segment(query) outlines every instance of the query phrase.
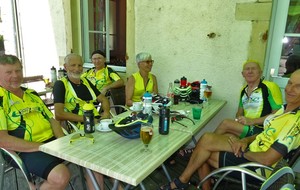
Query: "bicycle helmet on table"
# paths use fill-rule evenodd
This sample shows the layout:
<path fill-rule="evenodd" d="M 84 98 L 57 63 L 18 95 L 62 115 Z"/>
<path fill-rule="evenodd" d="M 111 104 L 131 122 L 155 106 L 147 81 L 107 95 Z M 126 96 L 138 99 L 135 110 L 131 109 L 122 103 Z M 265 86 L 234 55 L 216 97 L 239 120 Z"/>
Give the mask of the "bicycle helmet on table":
<path fill-rule="evenodd" d="M 133 112 L 131 115 L 121 119 L 116 122 L 117 123 L 111 124 L 109 125 L 110 129 L 111 129 L 120 135 L 124 137 L 129 139 L 133 139 L 140 138 L 140 132 L 141 124 L 144 123 L 152 123 L 153 119 L 153 117 L 152 116 L 148 114 L 144 114 L 141 112 L 137 114 Z"/>

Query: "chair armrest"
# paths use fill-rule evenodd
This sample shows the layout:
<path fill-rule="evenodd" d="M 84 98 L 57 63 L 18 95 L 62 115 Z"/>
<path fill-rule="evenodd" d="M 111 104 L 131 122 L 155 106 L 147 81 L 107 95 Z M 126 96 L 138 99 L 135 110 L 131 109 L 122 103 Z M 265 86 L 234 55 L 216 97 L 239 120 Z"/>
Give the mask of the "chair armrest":
<path fill-rule="evenodd" d="M 2 148 L 0 148 L 1 154 L 0 156 L 2 157 L 2 154 L 5 154 L 9 156 L 17 165 L 23 174 L 30 188 L 30 181 L 32 181 L 31 176 L 22 160 L 21 159 L 16 152 Z M 3 159 L 4 161 L 4 158 Z"/>
<path fill-rule="evenodd" d="M 214 176 L 218 174 L 222 174 L 221 176 L 215 184 L 214 187 L 215 190 L 217 187 L 224 178 L 231 173 L 236 171 L 241 173 L 242 181 L 242 186 L 246 186 L 246 180 L 245 176 L 248 175 L 253 177 L 263 182 L 266 180 L 266 177 L 255 172 L 247 168 L 248 167 L 255 167 L 259 168 L 272 169 L 271 167 L 265 166 L 258 163 L 253 162 L 247 163 L 236 166 L 228 166 L 220 168 L 217 169 L 213 171 L 202 180 L 201 181 L 198 185 L 198 187 L 201 187 L 204 182 Z"/>
<path fill-rule="evenodd" d="M 113 105 L 109 107 L 111 108 L 109 109 L 116 108 L 121 108 L 125 111 L 123 112 L 130 111 L 126 106 L 120 105 Z M 114 112 L 113 113 L 111 109 L 110 112 L 110 113 L 112 117 L 115 117 L 116 115 Z"/>

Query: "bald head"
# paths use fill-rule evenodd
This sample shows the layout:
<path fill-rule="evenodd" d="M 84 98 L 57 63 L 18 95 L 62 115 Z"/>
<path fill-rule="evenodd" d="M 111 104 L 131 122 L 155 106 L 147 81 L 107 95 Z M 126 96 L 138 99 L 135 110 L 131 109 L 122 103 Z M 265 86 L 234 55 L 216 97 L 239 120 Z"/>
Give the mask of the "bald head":
<path fill-rule="evenodd" d="M 294 109 L 300 106 L 300 69 L 294 71 L 291 76 L 286 86 L 285 91 L 285 95 L 286 101 L 288 105 L 291 109 Z"/>

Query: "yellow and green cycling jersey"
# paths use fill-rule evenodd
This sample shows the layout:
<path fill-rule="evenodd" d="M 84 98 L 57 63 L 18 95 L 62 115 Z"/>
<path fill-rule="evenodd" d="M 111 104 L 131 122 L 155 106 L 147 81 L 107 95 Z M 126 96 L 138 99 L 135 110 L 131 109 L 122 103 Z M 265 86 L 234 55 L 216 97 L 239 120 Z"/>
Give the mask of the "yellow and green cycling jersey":
<path fill-rule="evenodd" d="M 153 77 L 153 76 L 150 72 L 148 75 L 148 81 L 146 82 L 146 86 L 144 85 L 144 81 L 142 77 L 139 72 L 137 72 L 133 74 L 133 76 L 135 80 L 135 84 L 134 89 L 133 96 L 132 98 L 133 102 L 137 102 L 142 101 L 142 97 L 145 92 L 147 92 L 152 93 L 153 91 L 154 84 Z"/>
<path fill-rule="evenodd" d="M 92 84 L 85 78 L 81 77 L 81 84 L 79 85 L 72 85 L 68 78 L 64 76 L 61 80 L 56 82 L 54 88 L 53 92 L 54 94 L 54 103 L 63 103 L 64 105 L 64 110 L 67 112 L 73 113 L 79 115 L 83 115 L 83 108 L 84 104 L 88 103 L 99 104 L 97 101 L 97 95 L 101 94 L 100 93 L 94 86 L 92 88 Z M 95 106 L 93 112 L 95 117 L 101 117 Z M 82 123 L 78 123 L 76 124 L 78 128 L 82 128 L 83 127 Z M 80 93 L 82 95 L 76 94 L 80 92 Z M 96 89 L 97 93 L 93 90 Z"/>
<path fill-rule="evenodd" d="M 258 135 L 254 141 L 249 145 L 250 152 L 265 152 L 271 147 L 281 154 L 283 157 L 292 150 L 296 149 L 300 144 L 300 111 L 298 107 L 296 110 L 284 113 L 284 107 L 283 107 L 275 113 L 267 117 L 264 122 L 264 131 Z"/>
<path fill-rule="evenodd" d="M 248 86 L 243 87 L 241 91 L 239 106 L 239 107 L 243 108 L 244 112 L 244 116 L 250 118 L 259 118 L 265 116 L 269 114 L 274 110 L 280 109 L 283 103 L 282 101 L 282 97 L 280 89 L 276 83 L 268 81 L 261 81 L 256 89 L 253 90 L 249 97 L 246 92 L 248 87 Z"/>
<path fill-rule="evenodd" d="M 82 76 L 83 77 L 87 78 L 92 84 L 96 86 L 99 91 L 100 91 L 106 86 L 112 83 L 121 79 L 119 75 L 114 71 L 110 68 L 106 66 L 106 67 L 97 71 L 95 71 L 95 68 L 92 68 L 83 73 Z"/>
<path fill-rule="evenodd" d="M 0 130 L 7 130 L 10 135 L 18 137 L 28 141 L 37 142 L 43 142 L 53 137 L 53 133 L 49 119 L 54 117 L 52 113 L 47 107 L 39 96 L 34 90 L 23 88 L 24 94 L 22 98 L 20 98 L 7 90 L 1 87 L 0 88 Z"/>
<path fill-rule="evenodd" d="M 90 93 L 90 94 L 92 97 L 92 99 L 88 101 L 83 100 L 77 96 L 77 95 L 69 80 L 65 77 L 60 80 L 64 83 L 65 89 L 65 103 L 64 101 L 65 107 L 65 111 L 75 113 L 74 111 L 77 109 L 76 114 L 81 115 L 83 115 L 83 105 L 87 103 L 97 103 L 97 96 L 91 87 L 88 82 L 85 78 L 81 78 L 82 83 L 86 86 L 89 91 L 86 93 Z M 96 116 L 100 115 L 99 114 L 96 108 L 94 108 L 94 115 Z"/>

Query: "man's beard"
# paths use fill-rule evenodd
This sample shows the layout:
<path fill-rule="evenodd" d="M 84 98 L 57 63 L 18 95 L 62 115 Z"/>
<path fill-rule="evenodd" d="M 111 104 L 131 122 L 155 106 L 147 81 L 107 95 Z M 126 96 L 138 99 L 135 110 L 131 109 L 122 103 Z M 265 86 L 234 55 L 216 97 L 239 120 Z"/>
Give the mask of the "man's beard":
<path fill-rule="evenodd" d="M 80 79 L 80 77 L 82 73 L 68 73 L 68 76 L 72 78 L 79 79 Z"/>

